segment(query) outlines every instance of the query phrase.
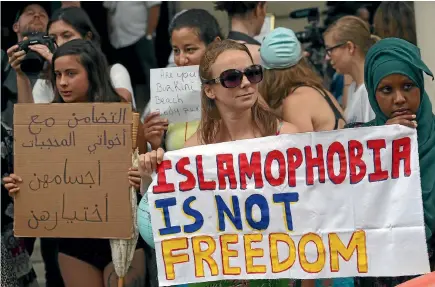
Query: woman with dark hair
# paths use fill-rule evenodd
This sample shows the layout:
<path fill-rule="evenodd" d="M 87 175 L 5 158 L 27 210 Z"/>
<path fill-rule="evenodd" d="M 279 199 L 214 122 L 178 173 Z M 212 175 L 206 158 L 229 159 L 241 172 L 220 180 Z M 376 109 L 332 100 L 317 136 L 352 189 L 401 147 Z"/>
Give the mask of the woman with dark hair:
<path fill-rule="evenodd" d="M 106 71 L 108 70 L 108 65 L 106 59 L 99 49 L 94 44 L 90 44 L 90 41 L 79 39 L 74 39 L 66 43 L 56 50 L 52 58 L 51 81 L 51 86 L 53 87 L 55 94 L 54 102 L 62 103 L 79 102 L 118 102 L 120 99 L 110 81 L 109 75 Z M 59 80 L 62 71 L 56 69 L 55 61 L 59 59 L 57 66 L 67 60 L 68 66 L 72 58 L 79 60 L 77 64 L 83 67 L 76 66 L 76 69 L 87 73 L 81 73 L 70 71 L 70 78 L 76 80 L 77 76 L 87 77 L 87 81 L 85 78 L 80 78 L 79 85 L 68 88 L 67 91 L 63 88 L 65 83 Z"/>
<path fill-rule="evenodd" d="M 100 50 L 92 42 L 81 39 L 75 39 L 66 43 L 57 49 L 52 58 L 51 73 L 51 82 L 52 88 L 55 93 L 55 102 L 64 103 L 110 102 L 119 101 L 119 97 L 111 84 L 106 59 Z M 116 286 L 117 280 L 112 262 L 110 243 L 108 239 L 91 239 L 59 238 L 59 263 L 63 279 L 66 286 L 95 287 Z M 126 286 L 131 282 L 135 282 L 144 285 L 145 262 L 143 246 L 143 241 L 139 239 L 131 266 L 130 272 L 126 276 Z M 19 185 L 23 181 L 19 176 L 12 174 L 2 180 L 11 195 L 20 191 Z"/>
<path fill-rule="evenodd" d="M 374 16 L 373 27 L 374 25 L 374 33 L 381 38 L 387 38 L 392 37 L 404 39 L 417 46 L 415 15 L 412 2 L 392 1 L 383 1 L 377 9 Z"/>
<path fill-rule="evenodd" d="M 217 39 L 222 39 L 223 37 L 221 33 L 220 27 L 215 17 L 205 10 L 201 9 L 190 9 L 179 15 L 173 20 L 169 27 L 169 31 L 174 53 L 174 61 L 177 66 L 199 65 L 200 60 L 205 51 L 206 47 Z M 192 39 L 196 37 L 198 39 Z"/>
<path fill-rule="evenodd" d="M 190 9 L 177 15 L 169 26 L 169 30 L 174 57 L 174 61 L 177 66 L 185 66 L 198 65 L 206 50 L 208 45 L 222 38 L 220 27 L 216 19 L 208 12 L 202 9 Z M 150 143 L 152 149 L 155 150 L 164 143 L 165 147 L 168 151 L 182 148 L 184 144 L 197 129 L 199 123 L 198 121 L 178 123 L 171 123 L 168 127 L 168 121 L 160 117 L 158 113 L 151 113 L 144 119 L 144 132 L 146 140 Z"/>
<path fill-rule="evenodd" d="M 67 7 L 55 11 L 51 17 L 47 27 L 48 34 L 53 37 L 55 42 L 58 47 L 73 39 L 83 39 L 92 41 L 98 48 L 100 44 L 100 36 L 96 30 L 87 14 L 82 8 L 76 7 Z M 134 96 L 129 74 L 125 67 L 120 64 L 116 64 L 110 67 L 110 76 L 112 83 L 121 99 L 121 100 L 131 102 L 135 108 Z M 36 81 L 33 90 L 29 87 L 24 90 L 32 91 L 33 97 L 35 103 L 46 103 L 51 102 L 54 98 L 54 93 L 47 81 L 40 79 Z M 53 55 L 46 45 L 39 44 L 29 46 L 31 50 L 36 52 L 45 58 L 49 62 L 51 62 Z"/>
<path fill-rule="evenodd" d="M 266 14 L 266 7 L 267 5 L 265 1 L 215 1 L 215 10 L 221 11 L 225 11 L 228 15 L 230 19 L 230 31 L 227 38 L 247 45 L 254 59 L 254 63 L 260 64 L 260 59 L 258 50 L 261 43 L 254 39 L 254 37 L 259 35 L 265 20 Z"/>

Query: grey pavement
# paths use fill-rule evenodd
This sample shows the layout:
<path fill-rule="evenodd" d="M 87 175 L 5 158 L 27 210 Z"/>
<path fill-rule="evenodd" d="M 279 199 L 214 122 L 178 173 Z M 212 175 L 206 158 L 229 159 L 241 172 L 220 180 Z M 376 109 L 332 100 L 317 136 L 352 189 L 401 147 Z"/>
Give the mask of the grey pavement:
<path fill-rule="evenodd" d="M 38 282 L 40 287 L 45 287 L 45 269 L 43 261 L 40 250 L 40 241 L 38 238 L 35 242 L 34 250 L 32 256 L 31 260 L 32 258 L 33 267 L 37 275 Z"/>

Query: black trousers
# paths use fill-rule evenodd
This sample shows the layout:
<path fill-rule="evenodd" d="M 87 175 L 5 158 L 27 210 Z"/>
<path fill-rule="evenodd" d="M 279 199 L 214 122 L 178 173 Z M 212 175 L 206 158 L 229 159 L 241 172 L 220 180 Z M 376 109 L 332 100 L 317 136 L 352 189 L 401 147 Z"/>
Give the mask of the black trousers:
<path fill-rule="evenodd" d="M 114 63 L 119 63 L 126 67 L 130 75 L 136 102 L 136 107 L 139 112 L 142 113 L 150 98 L 150 70 L 158 67 L 155 53 L 153 40 L 149 40 L 143 37 L 133 45 L 114 50 L 112 59 Z"/>

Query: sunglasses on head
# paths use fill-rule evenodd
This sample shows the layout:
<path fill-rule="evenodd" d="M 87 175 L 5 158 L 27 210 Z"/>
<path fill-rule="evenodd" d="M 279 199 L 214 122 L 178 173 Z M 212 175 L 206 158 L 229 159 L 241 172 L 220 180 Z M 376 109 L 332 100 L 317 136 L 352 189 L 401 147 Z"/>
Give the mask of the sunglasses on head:
<path fill-rule="evenodd" d="M 235 69 L 230 69 L 223 72 L 221 74 L 218 78 L 203 81 L 204 84 L 211 84 L 220 83 L 223 87 L 228 88 L 234 88 L 241 85 L 244 75 L 251 84 L 256 84 L 262 81 L 263 77 L 263 70 L 261 65 L 253 65 L 248 67 L 243 71 Z"/>

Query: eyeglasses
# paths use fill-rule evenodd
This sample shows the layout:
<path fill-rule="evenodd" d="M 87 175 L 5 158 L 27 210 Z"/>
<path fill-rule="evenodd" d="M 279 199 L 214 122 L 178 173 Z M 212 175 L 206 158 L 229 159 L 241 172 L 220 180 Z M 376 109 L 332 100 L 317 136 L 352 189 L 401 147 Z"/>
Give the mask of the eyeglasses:
<path fill-rule="evenodd" d="M 203 84 L 211 84 L 220 83 L 223 87 L 228 88 L 234 88 L 241 85 L 244 75 L 251 84 L 256 84 L 262 81 L 263 77 L 263 70 L 261 65 L 253 65 L 248 67 L 243 71 L 235 69 L 230 69 L 223 72 L 221 74 L 218 78 L 213 79 L 209 80 L 203 80 Z"/>
<path fill-rule="evenodd" d="M 346 44 L 346 41 L 345 43 L 341 43 L 331 47 L 327 47 L 326 46 L 325 51 L 328 56 L 331 56 L 333 50 Z"/>

